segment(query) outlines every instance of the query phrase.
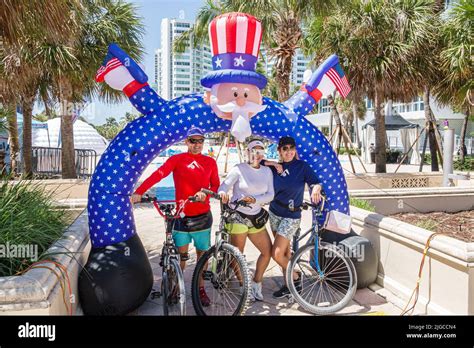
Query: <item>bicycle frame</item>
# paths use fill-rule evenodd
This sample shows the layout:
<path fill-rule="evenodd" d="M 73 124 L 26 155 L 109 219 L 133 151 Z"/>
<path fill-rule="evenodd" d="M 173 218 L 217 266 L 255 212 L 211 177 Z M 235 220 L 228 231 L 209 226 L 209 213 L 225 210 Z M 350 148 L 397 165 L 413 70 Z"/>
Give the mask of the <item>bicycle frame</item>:
<path fill-rule="evenodd" d="M 211 264 L 211 269 L 214 278 L 217 270 L 217 259 L 218 253 L 223 243 L 229 243 L 229 237 L 230 235 L 227 230 L 225 226 L 226 221 L 225 221 L 227 217 L 231 215 L 231 213 L 235 211 L 239 204 L 233 209 L 225 205 L 221 201 L 221 216 L 219 226 L 215 233 L 215 246 L 216 246 L 214 254 L 214 258 Z"/>
<path fill-rule="evenodd" d="M 314 215 L 313 219 L 313 223 L 310 229 L 307 230 L 304 234 L 300 236 L 300 227 L 293 238 L 292 248 L 295 253 L 299 248 L 299 242 L 304 239 L 307 235 L 311 233 L 311 235 L 309 239 L 305 245 L 315 242 L 314 263 L 320 277 L 324 277 L 324 273 L 321 269 L 319 263 L 319 245 L 320 241 L 319 230 L 319 226 L 317 222 L 315 223 L 314 221 L 318 221 L 314 217 L 318 217 L 321 216 L 324 208 L 324 200 L 322 204 L 319 208 L 315 208 L 313 204 L 304 203 L 302 208 L 299 209 L 303 210 L 307 210 L 310 206 L 313 210 Z"/>
<path fill-rule="evenodd" d="M 184 202 L 177 210 L 176 214 L 173 215 L 171 214 L 172 206 L 171 204 L 160 204 L 166 202 L 176 202 L 174 201 L 162 201 L 159 203 L 156 199 L 152 201 L 155 207 L 159 213 L 165 220 L 165 231 L 166 237 L 165 242 L 163 246 L 162 257 L 162 267 L 166 267 L 169 263 L 170 258 L 175 258 L 180 263 L 180 257 L 172 236 L 172 231 L 175 221 L 177 217 L 184 207 L 187 201 Z"/>

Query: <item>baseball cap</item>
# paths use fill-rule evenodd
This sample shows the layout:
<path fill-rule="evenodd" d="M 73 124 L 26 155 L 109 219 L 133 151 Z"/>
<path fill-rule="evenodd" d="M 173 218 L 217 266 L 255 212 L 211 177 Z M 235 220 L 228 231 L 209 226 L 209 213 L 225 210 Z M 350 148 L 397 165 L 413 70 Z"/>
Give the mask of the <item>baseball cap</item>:
<path fill-rule="evenodd" d="M 192 126 L 194 127 L 192 127 L 190 128 L 187 133 L 187 137 L 196 136 L 204 136 L 205 133 L 204 132 L 201 128 Z"/>
<path fill-rule="evenodd" d="M 289 136 L 283 136 L 285 137 L 281 137 L 278 143 L 278 149 L 282 148 L 283 146 L 288 145 L 296 146 L 295 139 Z"/>
<path fill-rule="evenodd" d="M 253 140 L 249 142 L 247 146 L 248 150 L 250 150 L 257 146 L 259 146 L 263 148 L 265 148 L 265 147 L 262 141 L 261 141 L 257 139 L 255 140 Z"/>

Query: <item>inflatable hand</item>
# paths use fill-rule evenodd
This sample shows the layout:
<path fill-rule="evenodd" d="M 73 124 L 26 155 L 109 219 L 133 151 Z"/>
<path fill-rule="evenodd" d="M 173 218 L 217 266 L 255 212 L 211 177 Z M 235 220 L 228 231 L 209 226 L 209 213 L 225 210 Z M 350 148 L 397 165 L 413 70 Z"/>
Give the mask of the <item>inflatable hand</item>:
<path fill-rule="evenodd" d="M 325 74 L 329 69 L 329 68 L 334 66 L 338 64 L 339 61 L 337 56 L 335 55 L 331 55 L 330 57 L 323 62 L 311 76 L 308 81 L 307 81 L 305 86 L 308 92 L 312 92 L 319 85 Z M 308 73 L 305 72 L 307 76 Z"/>
<path fill-rule="evenodd" d="M 105 82 L 112 88 L 118 90 L 124 90 L 127 86 L 135 81 L 142 84 L 147 82 L 148 78 L 141 67 L 116 44 L 111 44 L 103 63 L 96 75 L 96 82 Z"/>

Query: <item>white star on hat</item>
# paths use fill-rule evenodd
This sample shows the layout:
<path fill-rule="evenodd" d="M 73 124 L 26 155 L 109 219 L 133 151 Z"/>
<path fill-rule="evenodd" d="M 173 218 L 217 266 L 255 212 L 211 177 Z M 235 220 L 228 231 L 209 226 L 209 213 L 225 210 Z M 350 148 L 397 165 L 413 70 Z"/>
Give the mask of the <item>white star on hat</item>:
<path fill-rule="evenodd" d="M 221 67 L 222 59 L 221 60 L 218 56 L 217 59 L 215 61 L 216 67 Z"/>
<path fill-rule="evenodd" d="M 242 59 L 242 56 L 239 56 L 239 58 L 234 58 L 234 66 L 242 66 L 243 68 L 243 65 L 245 61 L 246 60 Z"/>

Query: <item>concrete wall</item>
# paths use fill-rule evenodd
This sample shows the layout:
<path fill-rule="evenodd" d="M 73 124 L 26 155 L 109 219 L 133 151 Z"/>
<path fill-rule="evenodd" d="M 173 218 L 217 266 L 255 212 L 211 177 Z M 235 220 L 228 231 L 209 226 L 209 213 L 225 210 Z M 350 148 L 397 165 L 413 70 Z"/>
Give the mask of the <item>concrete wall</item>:
<path fill-rule="evenodd" d="M 379 258 L 379 267 L 377 283 L 407 303 L 417 283 L 419 269 L 425 244 L 428 239 L 433 233 L 406 223 L 351 206 L 351 215 L 353 219 L 353 227 L 356 232 L 370 240 L 373 244 Z M 415 309 L 423 314 L 474 315 L 474 243 L 467 243 L 448 237 L 437 235 L 431 242 L 423 268 L 420 284 L 419 298 Z"/>
<path fill-rule="evenodd" d="M 376 207 L 376 211 L 381 214 L 386 215 L 409 212 L 418 212 L 422 213 L 433 212 L 457 212 L 470 210 L 474 210 L 474 188 L 462 187 L 438 187 L 434 188 L 393 189 L 375 190 L 350 190 L 350 197 L 367 200 Z"/>
<path fill-rule="evenodd" d="M 60 253 L 51 258 L 66 267 L 71 284 L 72 296 L 72 302 L 69 298 L 69 291 L 66 287 L 66 300 L 64 296 L 58 279 L 51 270 L 40 268 L 32 269 L 20 276 L 0 277 L 0 315 L 68 315 L 69 313 L 65 303 L 72 303 L 72 313 L 76 313 L 79 301 L 78 290 L 78 276 L 89 255 L 91 247 L 88 231 L 87 213 L 85 210 L 66 231 L 61 239 L 56 242 L 47 252 L 52 253 Z M 54 268 L 53 264 L 49 263 L 45 265 Z M 57 267 L 55 272 L 60 273 Z"/>
<path fill-rule="evenodd" d="M 442 174 L 422 173 L 378 173 L 352 174 L 346 173 L 345 175 L 349 190 L 380 189 L 402 188 L 403 186 L 411 188 L 422 187 L 438 187 L 442 185 Z M 455 183 L 457 186 L 457 181 Z"/>

